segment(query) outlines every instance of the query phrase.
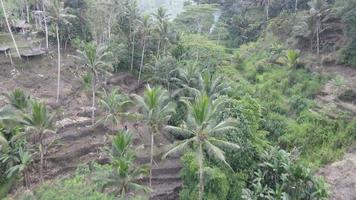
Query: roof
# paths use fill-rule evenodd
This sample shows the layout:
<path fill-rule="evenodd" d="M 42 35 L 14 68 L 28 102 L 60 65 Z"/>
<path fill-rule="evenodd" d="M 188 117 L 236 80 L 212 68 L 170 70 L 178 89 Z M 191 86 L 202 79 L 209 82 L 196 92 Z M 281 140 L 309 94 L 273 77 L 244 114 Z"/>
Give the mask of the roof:
<path fill-rule="evenodd" d="M 4 46 L 0 46 L 0 52 L 5 52 L 10 50 L 10 47 Z"/>
<path fill-rule="evenodd" d="M 45 52 L 47 51 L 45 51 L 41 49 L 34 49 L 34 50 L 21 53 L 21 56 L 24 57 L 34 57 L 39 56 L 47 53 Z"/>

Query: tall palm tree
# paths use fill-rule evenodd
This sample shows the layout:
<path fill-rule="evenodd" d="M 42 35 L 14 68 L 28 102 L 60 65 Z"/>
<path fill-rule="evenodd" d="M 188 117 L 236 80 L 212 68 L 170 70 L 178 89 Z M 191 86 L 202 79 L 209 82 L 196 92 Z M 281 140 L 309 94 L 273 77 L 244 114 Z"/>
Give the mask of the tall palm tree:
<path fill-rule="evenodd" d="M 56 101 L 59 102 L 60 94 L 60 90 L 61 70 L 61 58 L 60 43 L 59 28 L 61 24 L 67 24 L 71 23 L 66 19 L 70 18 L 74 18 L 75 16 L 68 14 L 68 9 L 64 8 L 64 4 L 65 3 L 60 0 L 54 0 L 50 2 L 47 3 L 50 3 L 49 8 L 50 8 L 50 12 L 49 13 L 53 15 L 49 17 L 53 18 L 52 19 L 54 24 L 55 24 L 55 28 L 57 41 L 57 48 L 58 60 L 57 81 L 57 92 Z"/>
<path fill-rule="evenodd" d="M 139 11 L 138 7 L 137 0 L 130 0 L 125 2 L 125 11 L 127 16 L 128 14 L 129 22 L 129 40 L 131 44 L 131 65 L 130 69 L 132 72 L 133 68 L 134 61 L 135 45 L 135 41 L 137 32 L 136 28 L 136 24 L 139 17 Z"/>
<path fill-rule="evenodd" d="M 43 135 L 47 133 L 54 133 L 53 122 L 54 118 L 54 114 L 50 114 L 44 104 L 33 100 L 32 105 L 32 112 L 29 114 L 25 114 L 23 117 L 24 123 L 28 131 L 33 131 L 35 138 L 35 143 L 39 143 L 38 146 L 40 154 L 40 179 L 43 183 L 44 154 L 45 156 L 47 148 L 43 140 Z"/>
<path fill-rule="evenodd" d="M 222 102 L 217 100 L 211 101 L 205 93 L 203 93 L 197 97 L 194 103 L 186 102 L 189 114 L 183 127 L 166 126 L 166 130 L 173 134 L 186 138 L 180 142 L 173 148 L 166 153 L 163 157 L 164 158 L 174 153 L 187 151 L 186 150 L 190 147 L 194 149 L 199 163 L 199 194 L 198 199 L 202 200 L 204 191 L 204 158 L 206 155 L 220 161 L 231 169 L 231 168 L 225 159 L 224 151 L 220 147 L 239 149 L 238 145 L 227 141 L 221 140 L 219 136 L 220 135 L 237 128 L 237 124 L 236 120 L 217 121 L 216 116 L 219 111 L 219 108 Z"/>
<path fill-rule="evenodd" d="M 107 57 L 110 53 L 108 50 L 107 46 L 103 45 L 97 46 L 96 44 L 92 43 L 84 43 L 83 48 L 82 50 L 78 50 L 80 60 L 89 71 L 92 75 L 92 81 L 91 85 L 92 89 L 92 124 L 94 127 L 95 123 L 95 116 L 96 94 L 96 85 L 99 80 L 99 75 L 101 74 L 105 76 L 110 68 L 110 64 L 106 62 Z"/>
<path fill-rule="evenodd" d="M 49 48 L 49 41 L 48 26 L 48 20 L 46 16 L 47 16 L 46 13 L 46 6 L 48 5 L 47 0 L 42 0 L 42 7 L 43 17 L 43 21 L 45 30 L 46 46 L 47 51 Z"/>
<path fill-rule="evenodd" d="M 145 91 L 143 96 L 133 95 L 137 101 L 139 108 L 140 116 L 147 125 L 149 129 L 151 137 L 150 165 L 150 169 L 149 184 L 151 187 L 152 183 L 152 174 L 153 158 L 154 136 L 159 133 L 162 128 L 168 121 L 171 117 L 175 110 L 175 104 L 170 101 L 169 95 L 167 91 L 159 87 L 152 88 L 148 85 Z"/>
<path fill-rule="evenodd" d="M 143 70 L 144 60 L 145 53 L 146 47 L 147 38 L 148 38 L 150 34 L 151 28 L 150 16 L 148 15 L 147 15 L 143 17 L 143 18 L 140 22 L 140 29 L 142 41 L 142 51 L 140 67 L 138 80 L 138 84 L 140 84 L 142 71 Z"/>
<path fill-rule="evenodd" d="M 161 7 L 160 6 L 154 14 L 153 12 L 153 15 L 156 21 L 156 29 L 158 36 L 157 56 L 158 58 L 160 54 L 161 43 L 165 41 L 168 36 L 168 16 L 167 11 L 165 8 Z"/>
<path fill-rule="evenodd" d="M 5 7 L 3 1 L 4 0 L 0 0 L 0 1 L 4 15 L 8 30 L 10 34 L 15 48 L 18 56 L 21 60 L 21 57 L 16 41 L 13 35 L 11 27 L 9 23 Z"/>
<path fill-rule="evenodd" d="M 114 131 L 120 123 L 122 119 L 130 116 L 130 114 L 127 109 L 132 103 L 132 102 L 129 98 L 124 95 L 119 93 L 118 90 L 114 90 L 109 93 L 109 94 L 105 91 L 103 96 L 100 101 L 101 106 L 105 113 L 105 115 L 101 121 L 105 123 L 111 122 L 112 126 L 112 130 Z"/>
<path fill-rule="evenodd" d="M 320 34 L 322 13 L 325 8 L 326 8 L 327 4 L 325 0 L 313 0 L 308 3 L 308 4 L 310 7 L 310 13 L 313 17 L 315 22 L 315 28 L 316 38 L 317 46 L 316 44 L 317 50 L 317 54 L 319 57 L 320 53 Z"/>

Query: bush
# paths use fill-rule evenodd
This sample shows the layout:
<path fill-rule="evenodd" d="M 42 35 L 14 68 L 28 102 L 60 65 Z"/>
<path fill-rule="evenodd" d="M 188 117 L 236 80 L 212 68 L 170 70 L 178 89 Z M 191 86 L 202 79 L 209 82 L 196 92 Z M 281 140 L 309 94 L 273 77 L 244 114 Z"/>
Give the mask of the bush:
<path fill-rule="evenodd" d="M 346 64 L 352 65 L 352 66 L 356 67 L 356 39 L 354 39 L 342 52 L 343 58 L 343 62 Z"/>
<path fill-rule="evenodd" d="M 312 199 L 323 200 L 328 198 L 328 188 L 324 181 L 315 177 L 311 170 L 301 165 L 295 164 L 292 155 L 283 150 L 280 150 L 275 148 L 271 148 L 262 155 L 259 169 L 255 171 L 254 176 L 250 185 L 244 189 L 243 199 L 254 199 L 258 200 L 269 199 Z"/>
<path fill-rule="evenodd" d="M 76 176 L 76 177 L 62 181 L 60 181 L 53 183 L 47 183 L 37 190 L 32 194 L 26 194 L 18 199 L 20 200 L 46 200 L 50 199 L 55 200 L 114 200 L 115 198 L 106 194 L 97 191 L 94 185 L 88 184 L 83 176 Z"/>

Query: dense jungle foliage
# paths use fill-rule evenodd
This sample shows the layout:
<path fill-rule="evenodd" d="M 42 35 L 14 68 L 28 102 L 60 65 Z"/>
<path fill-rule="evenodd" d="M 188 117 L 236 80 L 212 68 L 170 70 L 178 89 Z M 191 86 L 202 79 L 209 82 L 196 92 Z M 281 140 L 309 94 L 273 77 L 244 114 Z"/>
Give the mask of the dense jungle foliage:
<path fill-rule="evenodd" d="M 349 147 L 356 144 L 356 118 L 352 113 L 327 105 L 320 105 L 315 99 L 329 80 L 335 81 L 337 97 L 343 81 L 341 77 L 331 77 L 313 70 L 317 66 L 325 64 L 356 66 L 356 2 L 352 0 L 208 0 L 186 1 L 182 12 L 173 18 L 165 7 L 158 7 L 152 12 L 140 11 L 140 3 L 133 0 L 1 0 L 0 23 L 1 32 L 13 31 L 16 36 L 15 21 L 22 20 L 32 25 L 37 37 L 45 38 L 45 46 L 55 52 L 59 76 L 61 71 L 61 53 L 71 52 L 81 80 L 81 90 L 86 91 L 93 104 L 89 113 L 92 126 L 104 125 L 116 133 L 110 138 L 110 144 L 101 148 L 101 153 L 106 156 L 106 163 L 92 162 L 78 167 L 72 176 L 61 179 L 46 181 L 46 160 L 50 155 L 51 143 L 48 136 L 57 132 L 56 121 L 60 119 L 59 112 L 23 90 L 1 91 L 7 104 L 0 109 L 0 198 L 28 200 L 44 199 L 149 199 L 152 190 L 152 170 L 155 160 L 166 159 L 172 156 L 180 156 L 182 168 L 180 174 L 182 186 L 178 197 L 183 200 L 288 199 L 328 199 L 330 192 L 328 184 L 315 173 L 319 168 L 340 158 Z M 121 125 L 126 121 L 141 121 L 152 140 L 148 164 L 137 164 L 139 147 L 134 139 L 135 132 Z M 136 82 L 146 88 L 139 94 L 127 93 L 106 83 L 113 74 L 128 73 L 136 77 Z M 163 135 L 171 141 L 170 148 L 157 154 L 153 152 L 153 147 L 158 145 L 154 139 L 158 135 Z M 61 101 L 60 84 L 58 75 L 57 103 Z M 39 181 L 32 181 L 34 174 Z"/>

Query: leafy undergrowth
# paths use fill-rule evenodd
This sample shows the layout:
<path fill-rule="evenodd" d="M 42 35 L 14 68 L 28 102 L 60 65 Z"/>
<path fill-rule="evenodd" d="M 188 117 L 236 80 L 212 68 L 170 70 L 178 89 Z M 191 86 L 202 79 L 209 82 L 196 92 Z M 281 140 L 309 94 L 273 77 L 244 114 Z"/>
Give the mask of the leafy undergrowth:
<path fill-rule="evenodd" d="M 322 113 L 315 112 L 314 109 L 318 106 L 313 100 L 327 81 L 327 78 L 306 69 L 302 66 L 291 68 L 286 66 L 283 52 L 286 52 L 280 45 L 264 46 L 262 42 L 256 42 L 241 47 L 238 52 L 240 62 L 235 65 L 241 74 L 238 81 L 244 83 L 244 87 L 239 86 L 239 93 L 246 93 L 256 98 L 257 102 L 262 106 L 262 117 L 260 129 L 268 132 L 267 137 L 270 142 L 285 149 L 292 150 L 296 148 L 300 153 L 300 162 L 310 166 L 316 168 L 334 161 L 342 156 L 346 148 L 350 147 L 354 142 L 355 124 L 355 120 L 350 123 L 350 113 L 344 113 L 333 119 Z M 281 61 L 283 61 L 279 64 L 274 64 Z"/>

